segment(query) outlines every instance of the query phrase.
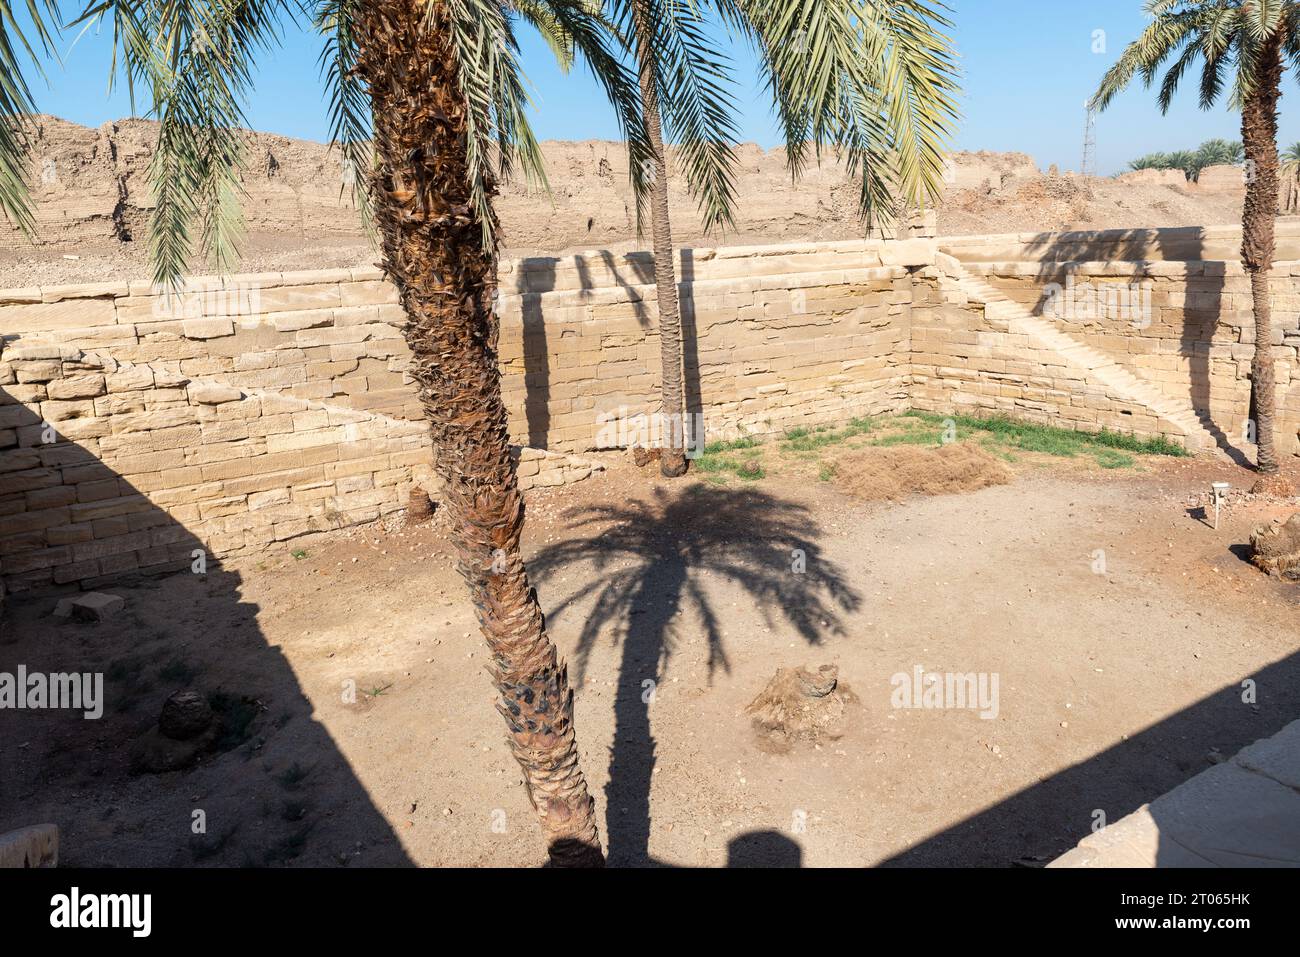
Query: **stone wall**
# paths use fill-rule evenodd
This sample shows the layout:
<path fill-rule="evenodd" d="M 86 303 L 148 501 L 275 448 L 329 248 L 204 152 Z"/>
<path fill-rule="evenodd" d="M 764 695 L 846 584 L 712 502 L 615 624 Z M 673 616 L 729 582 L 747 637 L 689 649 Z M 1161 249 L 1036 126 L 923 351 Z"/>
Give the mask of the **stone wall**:
<path fill-rule="evenodd" d="M 905 260 L 933 257 L 933 242 L 858 242 L 682 250 L 678 262 L 684 337 L 685 386 L 689 410 L 702 416 L 710 436 L 775 433 L 794 425 L 812 425 L 905 408 L 907 399 L 908 337 L 912 283 Z M 517 441 L 568 453 L 631 445 L 621 428 L 631 417 L 658 410 L 660 366 L 652 256 L 595 254 L 556 259 L 530 259 L 503 265 L 501 358 L 505 392 Z"/>
<path fill-rule="evenodd" d="M 1132 229 L 1066 232 L 1044 232 L 946 237 L 941 241 L 942 249 L 964 263 L 983 263 L 1094 262 L 1107 261 L 1136 262 L 1209 261 L 1238 262 L 1240 258 L 1241 226 L 1221 226 Z M 1277 219 L 1275 259 L 1279 261 L 1300 261 L 1300 216 Z"/>
<path fill-rule="evenodd" d="M 1094 348 L 1172 400 L 1187 403 L 1221 440 L 1238 447 L 1244 446 L 1251 405 L 1250 365 L 1254 354 L 1255 331 L 1249 282 L 1238 262 L 1144 262 L 1006 263 L 965 264 L 967 271 L 981 276 L 1004 295 L 1049 320 L 1078 342 Z M 1271 280 L 1277 387 L 1277 435 L 1280 451 L 1292 455 L 1300 450 L 1300 262 L 1277 262 Z"/>
<path fill-rule="evenodd" d="M 369 521 L 402 508 L 413 484 L 427 481 L 432 459 L 408 365 L 395 290 L 373 269 L 195 279 L 180 297 L 158 296 L 147 281 L 0 291 L 0 576 L 10 590 L 76 584 L 93 586 L 134 571 L 158 571 L 192 563 L 196 550 L 216 558 L 313 532 Z M 911 282 L 896 253 L 918 254 L 908 243 L 859 242 L 681 252 L 688 399 L 715 436 L 738 430 L 765 432 L 905 407 Z M 582 480 L 594 467 L 581 452 L 655 438 L 637 433 L 638 421 L 657 410 L 659 354 L 650 258 L 592 255 L 502 263 L 500 365 L 525 488 Z"/>
<path fill-rule="evenodd" d="M 0 291 L 0 578 L 10 589 L 97 584 L 124 573 L 189 564 L 197 553 L 219 557 L 317 531 L 373 520 L 402 508 L 413 484 L 428 483 L 432 460 L 408 363 L 396 293 L 374 269 L 195 279 L 180 297 L 158 296 L 147 282 Z M 1253 332 L 1248 291 L 1238 266 L 1189 256 L 1231 242 L 1230 230 L 1070 234 L 1040 244 L 1019 236 L 843 242 L 680 251 L 686 399 L 708 441 L 904 410 L 1003 412 L 1088 431 L 1104 427 L 1204 447 L 1207 443 L 1237 446 L 1247 414 Z M 500 274 L 500 369 L 524 488 L 582 480 L 599 466 L 583 456 L 601 449 L 656 443 L 660 368 L 651 256 L 599 253 L 502 262 Z M 1274 283 L 1282 450 L 1295 453 L 1300 425 L 1300 264 L 1280 263 Z M 1104 306 L 1097 313 L 1044 310 L 1052 282 L 1076 297 L 1084 287 L 1140 288 L 1145 318 Z M 1068 249 L 1113 251 L 1120 262 L 1070 261 Z M 1124 249 L 1167 254 L 1164 261 L 1123 260 Z M 980 260 L 994 250 L 1022 258 Z"/>

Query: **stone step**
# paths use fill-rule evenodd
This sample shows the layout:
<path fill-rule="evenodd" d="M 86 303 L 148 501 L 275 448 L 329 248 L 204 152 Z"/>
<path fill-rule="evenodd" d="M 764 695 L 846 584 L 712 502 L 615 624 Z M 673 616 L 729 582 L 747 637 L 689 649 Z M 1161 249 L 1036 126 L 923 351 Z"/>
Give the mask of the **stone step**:
<path fill-rule="evenodd" d="M 1101 352 L 1063 332 L 1050 321 L 1034 315 L 1022 305 L 1008 298 L 990 284 L 972 275 L 954 261 L 944 263 L 944 268 L 955 277 L 962 292 L 972 301 L 983 304 L 988 317 L 1010 323 L 1009 332 L 1028 336 L 1068 361 L 1071 366 L 1084 370 L 1105 383 L 1124 400 L 1153 414 L 1157 419 L 1173 425 L 1183 436 L 1190 451 L 1216 448 L 1217 440 L 1191 407 L 1180 404 L 1163 393 L 1152 384 L 1131 372 Z"/>

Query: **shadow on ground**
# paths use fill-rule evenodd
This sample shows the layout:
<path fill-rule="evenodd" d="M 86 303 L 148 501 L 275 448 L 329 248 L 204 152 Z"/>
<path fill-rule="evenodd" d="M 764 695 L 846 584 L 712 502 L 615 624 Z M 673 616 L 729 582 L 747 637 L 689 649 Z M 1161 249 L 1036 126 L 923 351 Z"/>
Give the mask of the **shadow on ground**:
<path fill-rule="evenodd" d="M 46 490 L 72 490 L 72 481 L 96 483 L 97 497 L 87 502 L 46 494 L 4 522 L 23 520 L 44 543 L 41 562 L 65 555 L 80 563 L 100 563 L 92 587 L 126 597 L 125 609 L 107 622 L 81 622 L 51 617 L 57 596 L 18 592 L 7 597 L 0 641 L 0 673 L 87 673 L 103 675 L 103 716 L 88 720 L 81 710 L 0 710 L 0 832 L 47 821 L 59 825 L 64 866 L 156 866 L 409 865 L 402 845 L 326 729 L 313 718 L 313 708 L 280 648 L 270 644 L 258 625 L 258 607 L 241 599 L 242 577 L 207 554 L 205 543 L 77 443 L 49 433 L 39 417 L 30 411 L 15 435 L 36 439 L 2 451 L 8 462 L 35 460 L 26 472 Z M 154 731 L 163 700 L 181 688 L 195 690 L 209 699 L 222 725 L 210 748 L 184 769 L 156 773 L 140 768 L 140 746 Z M 42 568 L 11 553 L 2 568 L 11 581 Z M 0 405 L 17 406 L 0 390 Z"/>
<path fill-rule="evenodd" d="M 888 860 L 881 866 L 1039 866 L 1065 853 L 1090 834 L 1099 810 L 1108 824 L 1117 821 L 1255 741 L 1274 734 L 1300 715 L 1300 654 L 1293 654 L 1214 693 L 1114 746 L 932 836 Z M 1162 837 L 1156 866 L 1185 866 L 1189 860 L 1185 849 L 1171 837 Z M 1162 819 L 1158 806 L 1151 811 L 1161 830 L 1175 836 L 1184 822 Z M 1300 822 L 1293 822 L 1288 842 L 1295 846 Z"/>
<path fill-rule="evenodd" d="M 651 824 L 650 793 L 656 758 L 650 704 L 666 663 L 695 628 L 678 628 L 679 617 L 692 611 L 702 625 L 709 679 L 729 669 L 720 609 L 711 604 L 703 577 L 735 584 L 763 611 L 768 625 L 793 630 L 811 647 L 826 633 L 842 633 L 840 613 L 857 610 L 862 599 L 817 544 L 820 528 L 807 507 L 758 490 L 722 491 L 697 484 L 669 492 L 657 488 L 647 499 L 575 510 L 567 516 L 573 537 L 542 549 L 528 564 L 539 584 L 580 568 L 592 570 L 587 583 L 551 607 L 552 614 L 591 602 L 580 632 L 574 663 L 576 687 L 582 687 L 592 649 L 606 639 L 622 650 L 615 700 L 615 729 L 606 799 L 609 864 L 631 866 L 654 864 L 649 855 Z M 752 863 L 763 857 L 790 863 L 790 851 L 760 851 L 773 842 L 756 840 L 733 850 L 733 857 Z"/>

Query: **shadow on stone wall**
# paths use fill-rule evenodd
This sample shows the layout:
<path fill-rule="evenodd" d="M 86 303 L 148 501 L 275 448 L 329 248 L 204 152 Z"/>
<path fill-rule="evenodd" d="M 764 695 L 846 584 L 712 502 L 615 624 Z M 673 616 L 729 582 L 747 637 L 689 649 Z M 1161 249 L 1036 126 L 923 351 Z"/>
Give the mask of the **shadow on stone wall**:
<path fill-rule="evenodd" d="M 1095 233 L 1043 233 L 1033 238 L 1026 250 L 1040 262 L 1037 284 L 1064 283 L 1066 264 L 1078 262 L 1125 262 L 1134 264 L 1128 282 L 1135 283 L 1145 278 L 1144 261 L 1203 262 L 1207 256 L 1221 256 L 1222 249 L 1208 247 L 1203 229 L 1195 227 L 1178 229 L 1110 231 Z M 1223 298 L 1227 289 L 1227 276 L 1218 259 L 1205 264 L 1213 269 L 1202 275 L 1195 290 L 1187 289 L 1179 340 L 1179 356 L 1189 361 L 1189 402 L 1193 412 L 1224 452 L 1244 468 L 1253 464 L 1234 438 L 1232 424 L 1216 421 L 1212 405 L 1212 352 L 1215 336 L 1223 319 Z M 1042 316 L 1045 300 L 1040 300 L 1034 312 Z M 1191 295 L 1196 295 L 1197 309 L 1189 306 Z"/>
<path fill-rule="evenodd" d="M 106 621 L 88 622 L 52 617 L 57 595 L 12 590 L 5 602 L 0 674 L 90 673 L 103 675 L 102 717 L 89 721 L 80 710 L 0 710 L 0 832 L 48 820 L 59 825 L 63 866 L 160 866 L 409 865 L 400 842 L 324 726 L 312 719 L 313 707 L 281 649 L 272 645 L 258 624 L 258 606 L 244 599 L 242 576 L 207 553 L 205 543 L 76 443 L 54 434 L 51 441 L 0 448 L 4 534 L 0 539 L 0 570 L 20 589 L 51 569 L 48 564 L 66 556 L 79 572 L 98 562 L 89 584 L 125 599 L 124 609 Z M 163 700 L 181 688 L 195 690 L 208 699 L 219 720 L 201 752 L 161 737 L 155 728 Z M 14 443 L 46 430 L 40 418 L 0 388 L 0 409 L 19 410 Z M 196 812 L 201 812 L 206 833 L 195 833 Z M 76 584 L 65 584 L 62 594 L 77 596 Z M 43 549 L 25 547 L 42 537 Z"/>
<path fill-rule="evenodd" d="M 553 401 L 551 351 L 545 312 L 545 295 L 556 290 L 560 259 L 541 257 L 520 261 L 515 293 L 521 297 L 524 338 L 525 404 L 524 408 L 529 448 L 548 449 L 552 422 L 551 405 Z M 650 253 L 632 253 L 617 257 L 606 250 L 595 254 L 603 270 L 613 277 L 614 286 L 627 296 L 630 310 L 644 333 L 657 335 L 658 312 L 643 296 L 654 294 L 654 259 Z M 682 329 L 682 352 L 685 377 L 685 412 L 698 415 L 702 407 L 693 289 L 695 278 L 693 249 L 680 249 L 678 284 Z M 583 290 L 603 288 L 592 273 L 592 256 L 578 254 L 572 258 Z M 646 371 L 658 373 L 657 363 Z M 651 409 L 629 411 L 633 415 Z"/>

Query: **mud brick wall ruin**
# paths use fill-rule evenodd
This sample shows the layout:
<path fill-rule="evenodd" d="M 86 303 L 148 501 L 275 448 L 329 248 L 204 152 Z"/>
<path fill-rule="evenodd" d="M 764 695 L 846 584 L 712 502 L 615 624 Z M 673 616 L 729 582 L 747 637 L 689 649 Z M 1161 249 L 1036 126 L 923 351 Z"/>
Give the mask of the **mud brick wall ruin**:
<path fill-rule="evenodd" d="M 307 534 L 371 521 L 402 509 L 414 484 L 431 486 L 432 459 L 408 362 L 395 292 L 374 269 L 249 275 L 194 281 L 180 297 L 159 297 L 146 281 L 0 291 L 0 579 L 8 591 L 101 585 L 123 575 L 189 566 L 196 550 L 217 559 Z M 838 242 L 680 251 L 687 403 L 710 440 L 905 410 L 1003 412 L 1082 429 L 1113 428 L 1198 445 L 1238 435 L 1248 407 L 1252 323 L 1245 281 L 1232 260 L 1231 230 L 1161 231 Z M 502 262 L 500 368 L 525 488 L 583 480 L 599 467 L 589 453 L 658 437 L 641 429 L 658 410 L 659 358 L 651 256 L 598 253 Z M 1274 282 L 1282 449 L 1300 453 L 1299 267 L 1283 261 Z M 1075 282 L 1147 282 L 1152 321 L 1135 323 L 1130 315 L 1056 316 L 1044 308 L 1044 290 L 1073 276 Z M 1300 231 L 1282 230 L 1280 253 L 1300 259 Z"/>

